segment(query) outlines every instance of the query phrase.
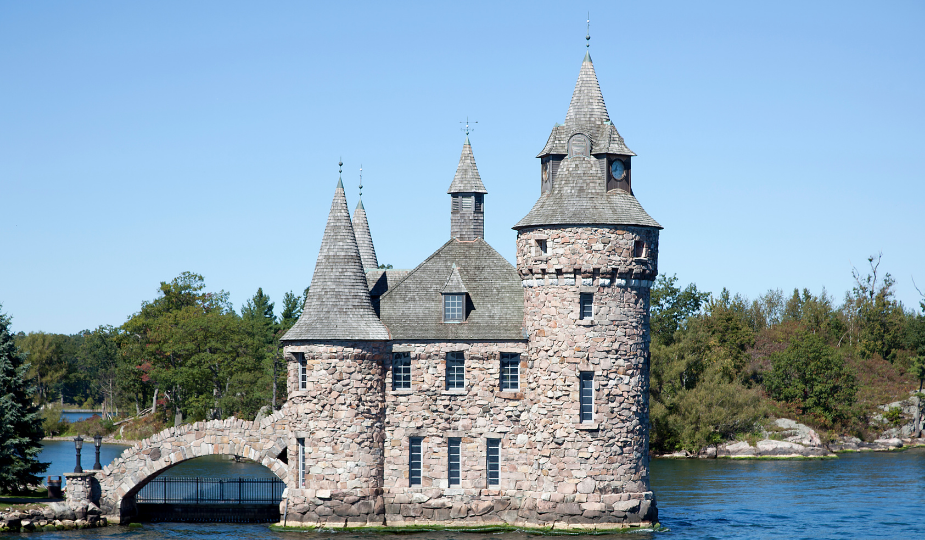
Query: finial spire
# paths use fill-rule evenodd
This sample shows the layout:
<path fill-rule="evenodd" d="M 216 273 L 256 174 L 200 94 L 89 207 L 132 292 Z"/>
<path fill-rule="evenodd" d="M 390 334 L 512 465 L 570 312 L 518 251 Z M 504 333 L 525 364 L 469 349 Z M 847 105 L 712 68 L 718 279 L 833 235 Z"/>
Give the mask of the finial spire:
<path fill-rule="evenodd" d="M 359 186 L 359 197 L 362 197 L 362 191 L 363 187 L 362 180 L 362 173 L 363 169 L 361 163 L 360 168 L 359 177 L 360 181 Z"/>
<path fill-rule="evenodd" d="M 465 128 L 461 128 L 461 130 L 465 132 L 466 136 L 466 141 L 468 144 L 468 136 L 471 131 L 474 131 L 474 127 L 470 127 L 470 120 L 469 122 L 468 115 L 465 122 L 465 124 Z M 471 123 L 473 124 L 475 123 L 479 123 L 476 121 L 472 121 Z M 464 123 L 464 122 L 460 122 L 460 123 Z"/>
<path fill-rule="evenodd" d="M 589 50 L 590 42 L 590 13 L 588 12 L 587 26 L 586 43 L 586 48 L 588 48 Z"/>
<path fill-rule="evenodd" d="M 342 159 L 339 159 L 339 164 L 338 162 L 339 170 L 339 175 L 338 186 L 336 187 L 343 188 L 342 177 L 342 168 L 343 164 Z"/>

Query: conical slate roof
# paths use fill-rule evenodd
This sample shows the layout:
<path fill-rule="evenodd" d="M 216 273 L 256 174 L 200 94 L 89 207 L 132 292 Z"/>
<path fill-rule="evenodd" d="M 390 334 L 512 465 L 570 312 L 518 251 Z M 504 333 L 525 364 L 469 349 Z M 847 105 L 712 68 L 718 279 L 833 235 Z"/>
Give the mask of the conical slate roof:
<path fill-rule="evenodd" d="M 354 212 L 352 223 L 364 271 L 374 270 L 378 268 L 378 262 L 367 219 L 366 213 L 361 199 Z"/>
<path fill-rule="evenodd" d="M 303 311 L 298 321 L 283 337 L 282 341 L 389 340 L 389 332 L 376 315 L 371 304 L 367 283 L 343 188 L 342 182 L 338 181 L 310 287 Z"/>
<path fill-rule="evenodd" d="M 487 192 L 480 178 L 470 143 L 467 135 L 461 154 L 460 159 L 456 173 L 447 193 L 479 193 L 486 194 Z"/>
<path fill-rule="evenodd" d="M 601 154 L 606 153 L 624 155 L 635 155 L 625 144 L 623 139 L 610 119 L 590 56 L 587 53 L 582 63 L 578 79 L 571 100 L 564 124 L 555 126 L 544 148 L 537 157 L 541 157 L 551 154 L 567 154 L 567 143 L 570 137 L 576 133 L 583 133 L 591 138 L 591 154 Z"/>

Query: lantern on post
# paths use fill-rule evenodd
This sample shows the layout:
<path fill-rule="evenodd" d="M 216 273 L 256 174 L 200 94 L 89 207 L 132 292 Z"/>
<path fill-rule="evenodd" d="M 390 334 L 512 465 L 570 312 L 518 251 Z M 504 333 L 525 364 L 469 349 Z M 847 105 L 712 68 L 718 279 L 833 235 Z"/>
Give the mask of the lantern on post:
<path fill-rule="evenodd" d="M 93 466 L 93 470 L 101 470 L 102 466 L 100 462 L 100 452 L 102 440 L 102 436 L 98 434 L 93 437 L 94 441 L 95 449 L 95 462 Z"/>
<path fill-rule="evenodd" d="M 81 465 L 81 452 L 83 441 L 84 440 L 78 433 L 78 436 L 74 438 L 75 447 L 76 451 L 76 465 L 73 473 L 82 473 L 83 471 Z"/>

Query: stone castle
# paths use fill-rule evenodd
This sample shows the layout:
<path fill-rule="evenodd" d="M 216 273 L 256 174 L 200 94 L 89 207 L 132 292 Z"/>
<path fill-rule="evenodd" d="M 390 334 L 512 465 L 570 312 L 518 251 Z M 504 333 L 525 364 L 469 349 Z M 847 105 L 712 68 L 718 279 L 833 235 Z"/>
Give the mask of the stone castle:
<path fill-rule="evenodd" d="M 467 136 L 453 182 L 449 185 L 451 238 L 414 270 L 380 270 L 362 201 L 351 218 L 341 182 L 337 185 L 303 314 L 282 340 L 288 367 L 288 401 L 278 415 L 289 436 L 283 461 L 288 468 L 285 510 L 287 525 L 324 526 L 505 525 L 602 530 L 657 522 L 656 502 L 649 485 L 649 294 L 657 269 L 659 225 L 642 208 L 632 192 L 631 152 L 609 118 L 590 56 L 585 55 L 564 123 L 555 126 L 540 154 L 540 195 L 531 211 L 513 227 L 517 232 L 516 268 L 484 241 L 485 189 Z"/>

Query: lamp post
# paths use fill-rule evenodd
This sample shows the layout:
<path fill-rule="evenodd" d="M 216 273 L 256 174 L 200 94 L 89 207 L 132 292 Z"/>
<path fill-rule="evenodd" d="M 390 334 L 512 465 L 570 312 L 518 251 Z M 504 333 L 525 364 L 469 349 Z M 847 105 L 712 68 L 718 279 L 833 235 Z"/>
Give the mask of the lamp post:
<path fill-rule="evenodd" d="M 102 436 L 98 434 L 93 437 L 94 441 L 95 449 L 95 462 L 93 466 L 93 470 L 101 470 L 102 468 L 100 461 L 100 452 L 102 440 Z"/>
<path fill-rule="evenodd" d="M 76 451 L 76 465 L 73 473 L 83 473 L 81 465 L 81 450 L 83 442 L 83 438 L 78 434 L 78 436 L 74 438 L 75 447 Z"/>

